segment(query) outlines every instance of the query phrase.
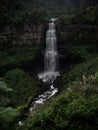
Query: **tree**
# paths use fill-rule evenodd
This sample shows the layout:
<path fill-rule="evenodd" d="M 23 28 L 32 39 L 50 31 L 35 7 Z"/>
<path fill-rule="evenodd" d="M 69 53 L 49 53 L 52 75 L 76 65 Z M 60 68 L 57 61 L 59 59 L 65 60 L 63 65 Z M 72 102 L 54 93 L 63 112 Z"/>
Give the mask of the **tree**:
<path fill-rule="evenodd" d="M 7 84 L 5 82 L 1 81 L 0 82 L 0 129 L 3 130 L 13 130 L 14 126 L 13 122 L 16 120 L 19 115 L 19 112 L 17 110 L 10 107 L 8 107 L 9 100 L 7 94 L 8 93 L 12 91 L 12 89 L 7 87 Z M 10 125 L 11 123 L 11 127 Z"/>

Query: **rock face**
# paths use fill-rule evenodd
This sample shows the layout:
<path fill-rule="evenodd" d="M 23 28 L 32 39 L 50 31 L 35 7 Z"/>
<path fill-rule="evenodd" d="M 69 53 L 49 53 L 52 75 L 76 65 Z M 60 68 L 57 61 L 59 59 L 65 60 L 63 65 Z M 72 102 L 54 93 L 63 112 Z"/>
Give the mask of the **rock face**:
<path fill-rule="evenodd" d="M 39 44 L 44 37 L 43 32 L 44 34 L 44 26 L 43 24 L 35 25 L 29 25 L 25 24 L 27 25 L 23 25 L 19 26 L 21 25 L 15 26 L 6 26 L 2 31 L 1 33 L 0 31 L 0 43 L 8 42 L 9 43 L 22 45 L 20 44 Z"/>
<path fill-rule="evenodd" d="M 85 44 L 94 44 L 96 47 L 96 51 L 98 47 L 98 26 L 91 25 L 77 24 L 66 24 L 60 22 L 60 20 L 57 24 L 57 33 L 58 43 L 59 59 L 60 69 L 62 69 L 62 71 L 68 70 L 69 67 L 73 66 L 73 65 L 83 61 L 82 57 L 77 54 L 75 54 L 72 52 L 67 48 L 69 45 L 73 45 L 76 46 L 80 44 L 80 45 Z"/>
<path fill-rule="evenodd" d="M 96 43 L 94 44 L 98 43 L 98 27 L 97 25 L 93 26 L 95 25 L 80 24 L 66 24 L 58 23 L 58 30 L 59 42 L 62 44 L 68 44 L 72 43 L 74 44 L 78 44 L 87 43 L 85 44 L 90 43 L 94 43 L 92 44 Z"/>

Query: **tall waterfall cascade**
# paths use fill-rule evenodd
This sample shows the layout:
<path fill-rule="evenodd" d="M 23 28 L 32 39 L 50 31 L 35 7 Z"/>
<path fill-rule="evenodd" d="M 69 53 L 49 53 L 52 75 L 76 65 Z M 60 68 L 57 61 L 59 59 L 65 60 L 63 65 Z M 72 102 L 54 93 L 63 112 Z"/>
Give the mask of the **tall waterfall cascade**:
<path fill-rule="evenodd" d="M 56 78 L 56 77 L 60 75 L 58 71 L 57 72 L 58 66 L 58 59 L 57 44 L 57 40 L 55 26 L 55 19 L 51 19 L 51 22 L 49 24 L 49 28 L 46 34 L 46 49 L 45 53 L 44 68 L 44 72 L 39 74 L 38 75 L 39 79 L 41 79 L 44 81 L 42 82 L 53 83 Z"/>
<path fill-rule="evenodd" d="M 33 111 L 35 111 L 37 107 L 38 108 L 39 105 L 43 104 L 49 99 L 55 95 L 58 91 L 58 88 L 55 88 L 53 84 L 54 80 L 59 76 L 60 76 L 59 72 L 57 71 L 58 67 L 58 59 L 57 44 L 56 45 L 57 41 L 56 35 L 55 24 L 55 19 L 51 19 L 51 22 L 49 24 L 49 29 L 46 34 L 46 46 L 45 57 L 44 68 L 44 72 L 39 74 L 38 75 L 39 79 L 42 79 L 44 83 L 45 82 L 50 84 L 49 90 L 44 92 L 42 92 L 44 93 L 40 95 L 34 100 L 33 100 L 29 108 L 29 111 L 32 115 Z M 24 121 L 22 120 L 21 119 L 18 123 L 20 127 L 21 126 L 24 125 Z"/>

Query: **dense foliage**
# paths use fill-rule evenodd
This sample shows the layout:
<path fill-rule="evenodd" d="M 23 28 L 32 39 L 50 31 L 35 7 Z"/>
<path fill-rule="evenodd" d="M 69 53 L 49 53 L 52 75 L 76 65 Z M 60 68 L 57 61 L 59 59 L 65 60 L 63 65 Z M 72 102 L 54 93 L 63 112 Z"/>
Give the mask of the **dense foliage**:
<path fill-rule="evenodd" d="M 61 6 L 63 10 L 63 11 L 71 13 L 79 8 L 83 8 L 86 6 L 96 5 L 98 2 L 97 0 L 89 1 L 91 0 L 45 0 L 47 1 L 41 0 L 27 0 L 29 1 L 23 0 L 16 0 L 18 1 L 12 0 L 1 0 L 0 3 L 0 25 L 1 27 L 5 25 L 19 24 L 28 23 L 39 24 L 37 23 L 43 22 L 47 20 L 48 13 L 49 15 L 49 9 L 51 12 L 51 9 L 61 10 Z"/>
<path fill-rule="evenodd" d="M 67 72 L 62 74 L 62 91 L 59 97 L 54 98 L 52 102 L 50 102 L 49 106 L 47 106 L 46 110 L 42 110 L 37 113 L 34 115 L 29 117 L 26 121 L 24 127 L 21 127 L 21 129 L 30 130 L 66 130 L 97 130 L 98 128 L 98 122 L 97 118 L 98 108 L 98 61 L 98 54 L 96 46 L 97 45 L 96 41 L 93 41 L 93 43 L 87 42 L 85 38 L 86 37 L 78 37 L 78 35 L 74 35 L 73 37 L 70 37 L 71 41 L 70 44 L 62 44 L 62 51 L 67 51 L 74 55 L 74 53 L 77 57 L 77 55 L 82 58 L 82 61 L 78 64 L 74 66 Z M 76 23 L 85 24 L 97 24 L 97 19 L 96 21 L 97 15 L 97 6 L 95 7 L 91 7 L 82 11 L 78 13 L 79 15 L 71 16 L 72 19 L 68 20 L 70 21 L 74 19 Z M 64 20 L 63 26 L 66 22 L 66 19 L 62 19 Z M 81 15 L 86 18 L 82 19 Z M 76 19 L 80 19 L 81 18 L 80 22 Z M 85 20 L 90 19 L 87 21 Z M 87 34 L 90 35 L 90 34 L 91 33 Z"/>
<path fill-rule="evenodd" d="M 95 35 L 97 33 L 93 29 L 97 30 L 98 20 L 98 9 L 97 0 L 41 0 L 0 0 L 0 38 L 1 38 L 0 45 L 0 76 L 3 78 L 0 78 L 0 130 L 49 130 L 98 130 L 98 118 L 97 120 L 98 112 L 98 48 L 98 41 Z M 55 97 L 51 101 L 42 106 L 43 110 L 38 111 L 34 113 L 31 112 L 31 116 L 28 115 L 27 119 L 25 121 L 23 126 L 17 126 L 16 122 L 18 118 L 22 116 L 22 115 L 28 107 L 30 103 L 31 99 L 33 99 L 43 92 L 44 88 L 41 83 L 36 80 L 33 75 L 35 67 L 41 67 L 41 62 L 39 55 L 43 48 L 43 44 L 37 44 L 32 41 L 33 45 L 11 45 L 11 33 L 9 39 L 7 35 L 8 40 L 7 42 L 5 37 L 5 42 L 1 42 L 3 34 L 2 28 L 7 25 L 10 27 L 22 27 L 27 24 L 30 25 L 37 25 L 41 23 L 46 23 L 47 19 L 51 17 L 51 16 L 55 16 L 59 18 L 59 22 L 62 26 L 61 30 L 57 30 L 65 34 L 63 37 L 69 44 L 67 42 L 61 43 L 59 50 L 65 54 L 60 56 L 66 58 L 66 53 L 69 52 L 72 56 L 73 59 L 68 58 L 66 61 L 70 60 L 69 70 L 64 70 L 64 72 L 61 76 L 60 86 L 61 92 Z M 67 24 L 72 25 L 72 24 L 80 26 L 81 25 L 85 25 L 81 32 L 81 28 L 78 32 L 75 30 L 69 30 L 68 35 L 65 30 Z M 91 30 L 85 30 L 86 25 L 92 26 Z M 30 72 L 29 67 L 32 66 L 32 72 Z M 76 58 L 77 62 L 75 61 L 74 57 L 79 57 Z M 63 66 L 66 66 L 65 62 Z"/>
<path fill-rule="evenodd" d="M 33 2 L 29 1 L 21 0 L 16 1 L 14 0 L 1 0 L 0 3 L 0 25 L 1 27 L 7 25 L 20 24 L 24 24 L 26 23 L 31 24 L 29 23 L 37 24 L 41 22 L 42 22 L 46 21 L 47 17 L 46 19 L 46 14 L 47 14 L 43 9 L 39 9 L 35 6 L 34 8 Z"/>
<path fill-rule="evenodd" d="M 9 43 L 4 44 L 6 45 L 2 44 L 0 46 L 0 63 L 1 61 L 0 68 L 0 74 L 4 74 L 5 72 L 6 71 L 10 69 L 17 68 L 17 67 L 21 67 L 32 64 L 33 63 L 35 63 L 36 56 L 39 52 L 41 48 L 41 46 L 39 45 L 33 46 L 35 45 L 28 45 L 30 46 L 26 45 L 19 46 L 15 45 L 16 46 L 10 45 L 9 47 Z"/>
<path fill-rule="evenodd" d="M 98 6 L 93 7 L 93 6 L 89 7 L 86 8 L 80 10 L 82 11 L 79 11 L 73 14 L 68 15 L 68 13 L 66 16 L 66 12 L 64 16 L 64 13 L 60 18 L 60 19 L 63 23 L 70 24 L 90 24 L 94 25 L 97 24 L 98 26 Z"/>
<path fill-rule="evenodd" d="M 85 45 L 81 44 L 83 45 L 77 45 L 77 47 L 76 47 L 73 45 L 65 45 L 68 49 L 70 51 L 74 53 L 78 53 L 78 55 L 82 56 L 85 60 L 72 68 L 71 70 L 66 73 L 65 72 L 62 76 L 63 88 L 62 92 L 59 97 L 55 99 L 55 97 L 53 100 L 45 111 L 40 110 L 38 114 L 37 112 L 33 117 L 31 116 L 27 119 L 25 125 L 22 129 L 29 130 L 62 130 L 66 129 L 67 130 L 97 130 L 98 128 L 98 122 L 97 118 L 98 108 L 98 71 L 98 57 L 97 59 L 98 52 L 96 55 L 92 52 L 89 51 L 90 48 L 90 45 Z M 92 45 L 91 48 L 95 49 L 94 48 Z"/>
<path fill-rule="evenodd" d="M 38 83 L 33 76 L 31 77 L 28 73 L 18 67 L 20 67 L 27 66 L 33 64 L 34 66 L 36 56 L 39 52 L 40 48 L 40 45 L 35 46 L 35 45 L 36 44 L 27 46 L 27 45 L 22 46 L 12 45 L 8 43 L 4 44 L 1 44 L 0 47 L 0 74 L 2 78 L 0 80 L 0 129 L 3 130 L 15 130 L 15 126 L 17 118 L 19 118 L 20 115 L 23 110 L 28 107 L 28 105 L 29 101 L 43 91 Z"/>
<path fill-rule="evenodd" d="M 5 130 L 12 130 L 14 128 L 15 130 L 14 124 L 17 118 L 20 114 L 19 113 L 16 109 L 14 109 L 8 105 L 10 101 L 9 96 L 8 98 L 9 93 L 13 90 L 12 89 L 7 87 L 7 84 L 3 81 L 1 79 L 0 84 L 0 129 Z"/>
<path fill-rule="evenodd" d="M 54 103 L 45 111 L 41 113 L 36 114 L 34 118 L 30 117 L 27 122 L 26 127 L 23 129 L 28 130 L 61 130 L 65 130 L 63 129 L 69 130 L 73 129 L 74 130 L 78 129 L 79 130 L 97 130 L 98 128 L 98 121 L 96 117 L 98 112 L 98 101 L 97 96 L 95 97 L 89 98 L 91 99 L 86 99 L 76 94 L 70 94 L 61 97 Z"/>
<path fill-rule="evenodd" d="M 7 72 L 6 73 L 4 76 L 4 78 L 6 82 L 13 90 L 14 91 L 10 92 L 9 97 L 10 101 L 10 105 L 15 107 L 23 105 L 25 105 L 26 101 L 31 97 L 33 98 L 39 94 L 40 90 L 40 89 L 37 84 L 36 82 L 37 81 L 27 75 L 23 70 L 19 69 L 14 69 L 12 70 L 11 70 Z"/>

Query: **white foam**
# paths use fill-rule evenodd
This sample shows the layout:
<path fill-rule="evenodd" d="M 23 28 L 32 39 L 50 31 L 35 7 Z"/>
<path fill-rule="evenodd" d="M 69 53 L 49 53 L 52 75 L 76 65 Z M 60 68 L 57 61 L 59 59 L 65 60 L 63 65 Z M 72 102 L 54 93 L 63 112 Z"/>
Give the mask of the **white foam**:
<path fill-rule="evenodd" d="M 59 76 L 60 76 L 60 73 L 58 72 L 46 72 L 38 74 L 39 79 L 42 79 L 44 83 L 45 82 L 49 82 L 48 81 L 52 83 L 53 83 L 55 79 Z"/>
<path fill-rule="evenodd" d="M 38 96 L 38 98 L 31 104 L 34 106 L 30 107 L 29 111 L 32 112 L 35 107 L 36 109 L 36 105 L 39 104 L 44 104 L 44 102 L 45 102 L 53 96 L 58 92 L 58 88 L 54 88 L 54 87 L 55 86 L 51 85 L 49 90 Z"/>
<path fill-rule="evenodd" d="M 32 112 L 33 111 L 33 107 L 30 107 L 29 111 Z"/>
<path fill-rule="evenodd" d="M 18 122 L 19 126 L 23 126 L 24 124 L 23 125 L 22 121 L 20 121 Z"/>
<path fill-rule="evenodd" d="M 55 95 L 58 91 L 57 87 L 56 89 L 53 90 L 51 94 L 48 98 L 49 99 Z"/>
<path fill-rule="evenodd" d="M 51 85 L 51 89 L 54 89 L 54 87 L 55 86 Z"/>
<path fill-rule="evenodd" d="M 40 98 L 34 102 L 37 104 L 43 104 L 44 100 L 41 98 Z"/>

